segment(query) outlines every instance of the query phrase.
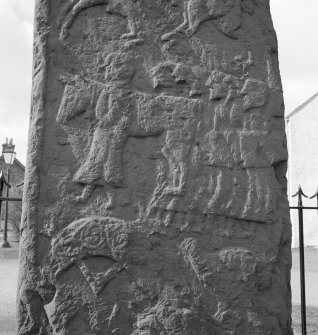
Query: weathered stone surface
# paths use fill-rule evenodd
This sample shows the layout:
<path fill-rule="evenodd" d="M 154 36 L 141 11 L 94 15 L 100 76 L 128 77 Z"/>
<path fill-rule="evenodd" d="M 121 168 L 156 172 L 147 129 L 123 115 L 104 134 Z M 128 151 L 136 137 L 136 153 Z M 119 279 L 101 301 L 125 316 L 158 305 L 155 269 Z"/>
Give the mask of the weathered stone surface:
<path fill-rule="evenodd" d="M 287 156 L 283 114 L 284 110 L 277 58 L 277 43 L 271 20 L 268 0 L 36 0 L 33 95 L 22 229 L 20 279 L 18 296 L 19 334 L 97 335 L 173 335 L 240 335 L 291 334 L 290 269 L 290 226 L 285 177 Z"/>

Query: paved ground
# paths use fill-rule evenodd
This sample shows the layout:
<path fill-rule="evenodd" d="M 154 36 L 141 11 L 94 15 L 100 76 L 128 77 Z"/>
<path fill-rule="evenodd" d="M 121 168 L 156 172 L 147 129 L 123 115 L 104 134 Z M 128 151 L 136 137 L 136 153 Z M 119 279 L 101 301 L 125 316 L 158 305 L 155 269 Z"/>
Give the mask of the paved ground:
<path fill-rule="evenodd" d="M 16 243 L 10 243 L 13 247 L 8 249 L 2 249 L 0 245 L 0 314 L 0 335 L 15 335 L 15 302 L 17 282 L 18 270 L 18 247 Z"/>
<path fill-rule="evenodd" d="M 12 243 L 12 248 L 3 250 L 0 246 L 0 335 L 15 335 L 15 308 L 16 286 L 18 271 L 18 247 L 16 243 Z M 308 307 L 307 312 L 308 335 L 318 335 L 318 250 L 307 247 L 305 255 L 307 303 Z M 293 315 L 295 335 L 301 334 L 300 329 L 300 300 L 299 277 L 299 259 L 298 250 L 293 250 L 292 288 L 293 296 Z"/>

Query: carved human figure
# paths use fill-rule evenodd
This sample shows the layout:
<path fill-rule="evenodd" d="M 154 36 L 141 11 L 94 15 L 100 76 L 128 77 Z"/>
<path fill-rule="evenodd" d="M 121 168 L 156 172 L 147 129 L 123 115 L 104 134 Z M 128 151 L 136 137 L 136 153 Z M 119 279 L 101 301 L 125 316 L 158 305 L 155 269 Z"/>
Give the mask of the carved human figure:
<path fill-rule="evenodd" d="M 106 65 L 105 85 L 74 78 L 74 82 L 65 86 L 64 96 L 58 112 L 57 121 L 62 124 L 68 123 L 85 109 L 93 108 L 97 123 L 95 127 L 89 152 L 84 161 L 73 176 L 75 182 L 86 185 L 80 201 L 90 196 L 95 186 L 109 184 L 114 187 L 124 187 L 122 164 L 122 159 L 124 147 L 129 136 L 139 137 L 164 135 L 165 139 L 162 153 L 168 163 L 169 171 L 163 194 L 180 195 L 184 193 L 187 173 L 188 155 L 192 145 L 199 116 L 200 105 L 199 100 L 191 99 L 181 96 L 168 95 L 158 96 L 137 91 L 133 93 L 129 86 L 130 81 L 136 70 L 134 63 L 129 60 L 129 56 L 119 56 L 115 54 L 109 56 Z M 179 93 L 173 89 L 176 84 L 188 85 L 188 96 L 196 96 L 201 94 L 194 75 L 189 76 L 179 64 L 159 64 L 150 71 L 150 76 L 155 90 L 174 90 L 174 95 Z M 98 96 L 96 106 L 92 101 L 93 92 Z"/>
<path fill-rule="evenodd" d="M 63 125 L 71 123 L 71 121 L 86 110 L 91 109 L 96 123 L 90 147 L 89 152 L 73 177 L 74 181 L 86 186 L 82 198 L 84 199 L 90 196 L 96 185 L 104 185 L 107 183 L 115 187 L 121 187 L 123 182 L 121 170 L 121 150 L 128 136 L 123 135 L 129 127 L 134 107 L 132 97 L 126 87 L 134 73 L 135 69 L 133 65 L 129 61 L 129 55 L 115 54 L 110 54 L 105 62 L 106 69 L 105 78 L 105 84 L 79 78 L 73 78 L 73 81 L 66 83 L 62 100 L 57 117 L 57 121 Z"/>
<path fill-rule="evenodd" d="M 235 217 L 263 221 L 272 220 L 271 215 L 276 209 L 278 181 L 276 179 L 273 167 L 287 159 L 286 143 L 282 135 L 278 141 L 279 118 L 282 118 L 281 99 L 281 91 L 270 82 L 267 83 L 253 78 L 249 78 L 247 74 L 237 77 L 220 71 L 214 70 L 206 83 L 210 88 L 210 99 L 216 102 L 214 122 L 214 127 L 206 136 L 208 158 L 206 164 L 213 166 L 216 174 L 211 192 L 213 194 L 207 206 L 212 213 L 232 215 Z M 245 207 L 237 207 L 236 202 L 243 197 L 246 197 Z M 272 70 L 268 66 L 268 77 L 270 81 Z M 242 193 L 244 184 L 249 187 Z M 235 190 L 240 190 L 240 195 L 232 196 L 238 192 Z M 275 146 L 271 145 L 275 142 Z"/>

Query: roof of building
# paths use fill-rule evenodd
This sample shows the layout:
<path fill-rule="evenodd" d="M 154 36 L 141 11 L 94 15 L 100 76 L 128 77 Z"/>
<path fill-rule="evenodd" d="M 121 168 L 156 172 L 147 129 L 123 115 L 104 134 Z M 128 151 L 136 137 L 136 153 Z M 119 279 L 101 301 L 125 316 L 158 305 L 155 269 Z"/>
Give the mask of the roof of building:
<path fill-rule="evenodd" d="M 14 160 L 14 163 L 20 167 L 23 171 L 25 171 L 25 167 L 16 157 Z M 1 161 L 3 158 L 3 156 L 0 156 Z"/>
<path fill-rule="evenodd" d="M 24 170 L 25 170 L 25 166 L 16 158 L 15 158 L 14 162 L 18 164 L 17 165 L 23 169 Z"/>
<path fill-rule="evenodd" d="M 318 97 L 318 92 L 315 94 L 307 100 L 293 111 L 285 117 L 286 120 L 290 119 L 292 116 L 296 114 L 302 110 L 309 104 Z"/>

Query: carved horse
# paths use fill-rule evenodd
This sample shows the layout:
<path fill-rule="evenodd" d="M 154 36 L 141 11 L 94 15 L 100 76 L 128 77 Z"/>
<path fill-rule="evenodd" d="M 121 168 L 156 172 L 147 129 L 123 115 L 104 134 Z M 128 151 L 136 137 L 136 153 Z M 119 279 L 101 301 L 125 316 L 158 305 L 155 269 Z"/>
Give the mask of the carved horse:
<path fill-rule="evenodd" d="M 122 161 L 122 155 L 125 144 L 129 136 L 138 137 L 156 136 L 164 134 L 165 138 L 165 144 L 162 149 L 162 154 L 168 160 L 169 172 L 168 181 L 164 191 L 166 194 L 179 195 L 184 193 L 188 156 L 192 146 L 201 106 L 199 100 L 172 96 L 160 96 L 138 92 L 133 94 L 127 90 L 121 89 L 113 91 L 103 87 L 99 87 L 95 82 L 88 82 L 77 76 L 70 80 L 65 86 L 64 93 L 57 117 L 57 122 L 63 125 L 67 125 L 75 118 L 86 110 L 94 110 L 95 116 L 97 122 L 94 132 L 89 152 L 73 178 L 73 181 L 89 186 L 108 183 L 115 187 L 121 187 L 123 182 Z M 97 92 L 95 102 L 92 97 L 93 92 Z"/>
<path fill-rule="evenodd" d="M 156 96 L 150 94 L 138 93 L 131 95 L 124 92 L 107 92 L 107 90 L 95 89 L 100 92 L 96 102 L 92 101 L 91 96 L 94 84 L 89 85 L 83 80 L 78 77 L 65 86 L 64 93 L 57 117 L 57 122 L 65 126 L 84 111 L 90 109 L 95 110 L 95 117 L 97 122 L 88 154 L 73 177 L 74 181 L 86 185 L 103 184 L 107 183 L 120 188 L 123 182 L 122 162 L 122 155 L 125 144 L 129 136 L 138 137 L 157 136 L 165 133 L 165 144 L 162 150 L 163 156 L 167 159 L 169 167 L 169 180 L 165 192 L 176 195 L 184 192 L 186 168 L 186 162 L 193 139 L 200 108 L 200 104 L 197 99 L 189 99 L 180 97 Z M 92 87 L 86 89 L 87 85 Z"/>

